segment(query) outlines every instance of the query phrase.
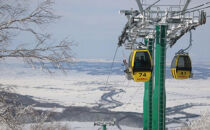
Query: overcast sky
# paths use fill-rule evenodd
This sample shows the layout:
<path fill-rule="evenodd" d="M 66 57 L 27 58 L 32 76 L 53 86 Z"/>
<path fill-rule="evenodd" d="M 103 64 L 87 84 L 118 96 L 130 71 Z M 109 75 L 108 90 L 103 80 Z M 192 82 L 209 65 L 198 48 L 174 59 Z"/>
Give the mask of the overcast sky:
<path fill-rule="evenodd" d="M 55 37 L 59 39 L 69 36 L 78 46 L 74 48 L 74 52 L 77 58 L 88 59 L 112 59 L 116 45 L 117 47 L 118 38 L 127 20 L 125 16 L 119 14 L 119 10 L 124 9 L 138 8 L 135 0 L 55 0 L 55 12 L 63 17 L 55 24 L 49 25 L 49 31 L 52 31 Z M 206 25 L 201 26 L 196 29 L 193 33 L 193 45 L 190 51 L 190 54 L 193 61 L 206 61 L 210 62 L 210 52 L 209 54 L 210 46 L 210 23 L 208 18 Z M 174 47 L 167 50 L 167 61 L 171 61 L 175 52 L 182 48 L 188 46 L 189 42 L 189 34 L 187 34 L 178 41 Z M 160 4 L 179 4 L 180 0 L 161 0 Z M 201 3 L 210 2 L 209 0 L 193 0 L 190 6 L 192 7 Z M 122 53 L 124 49 L 122 47 L 118 52 L 117 59 L 123 59 Z M 144 0 L 143 2 L 147 4 L 154 2 L 156 0 Z M 185 1 L 181 0 L 181 5 Z M 209 14 L 210 16 L 210 12 L 208 9 Z"/>

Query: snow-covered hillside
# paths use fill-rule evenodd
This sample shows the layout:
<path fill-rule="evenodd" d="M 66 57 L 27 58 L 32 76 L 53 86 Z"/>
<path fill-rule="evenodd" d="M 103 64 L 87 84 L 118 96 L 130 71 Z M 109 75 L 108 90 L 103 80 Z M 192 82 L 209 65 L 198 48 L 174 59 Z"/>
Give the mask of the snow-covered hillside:
<path fill-rule="evenodd" d="M 67 75 L 64 75 L 59 72 L 52 75 L 45 73 L 41 70 L 38 69 L 34 70 L 31 67 L 20 62 L 10 61 L 8 62 L 2 62 L 0 65 L 1 76 L 0 74 L 0 87 L 12 87 L 14 92 L 18 94 L 27 96 L 41 103 L 53 103 L 61 105 L 52 110 L 62 113 L 70 106 L 73 107 L 78 107 L 93 108 L 96 110 L 109 110 L 109 113 L 112 117 L 117 119 L 123 117 L 114 116 L 117 112 L 121 112 L 125 114 L 134 114 L 133 118 L 127 118 L 128 122 L 132 122 L 139 113 L 139 118 L 142 119 L 144 87 L 144 83 L 135 83 L 132 81 L 127 81 L 124 76 L 122 63 L 118 62 L 115 63 L 108 81 L 109 81 L 107 85 L 105 85 L 110 70 L 111 62 L 84 61 L 80 61 L 73 64 Z M 199 117 L 201 114 L 210 110 L 210 64 L 193 64 L 193 70 L 194 76 L 192 79 L 184 80 L 178 80 L 172 79 L 169 66 L 167 66 L 166 78 L 167 106 L 167 126 L 168 128 L 183 126 L 185 122 Z M 38 109 L 47 110 L 52 108 L 52 106 L 37 106 L 34 108 Z M 130 126 L 137 126 L 130 123 Z M 126 125 L 125 120 L 122 124 Z M 91 122 L 97 119 L 91 119 Z"/>

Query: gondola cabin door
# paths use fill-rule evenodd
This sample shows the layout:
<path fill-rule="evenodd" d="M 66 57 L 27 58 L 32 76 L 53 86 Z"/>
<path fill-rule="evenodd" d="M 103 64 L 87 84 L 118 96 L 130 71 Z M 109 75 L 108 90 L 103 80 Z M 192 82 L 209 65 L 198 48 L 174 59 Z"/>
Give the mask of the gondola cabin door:
<path fill-rule="evenodd" d="M 145 50 L 133 50 L 133 51 L 130 56 L 129 62 L 129 66 L 131 71 L 131 75 L 132 75 L 134 81 L 137 82 L 146 82 L 150 80 L 152 71 L 152 59 L 150 54 L 149 51 L 144 49 Z"/>

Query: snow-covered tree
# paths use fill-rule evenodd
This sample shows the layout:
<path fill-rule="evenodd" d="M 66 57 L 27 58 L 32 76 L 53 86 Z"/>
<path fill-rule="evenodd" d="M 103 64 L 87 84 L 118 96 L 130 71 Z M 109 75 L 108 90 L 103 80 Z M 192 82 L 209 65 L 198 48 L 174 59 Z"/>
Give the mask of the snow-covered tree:
<path fill-rule="evenodd" d="M 72 53 L 71 48 L 73 43 L 67 39 L 67 38 L 56 43 L 52 39 L 51 34 L 46 31 L 45 32 L 46 26 L 60 18 L 53 11 L 53 4 L 54 4 L 52 0 L 0 0 L 0 58 L 2 59 L 10 57 L 21 58 L 27 63 L 33 66 L 37 63 L 43 68 L 48 69 L 45 64 L 50 63 L 55 67 L 63 70 L 64 63 L 69 64 L 72 60 Z"/>
<path fill-rule="evenodd" d="M 53 11 L 53 4 L 54 4 L 52 0 L 0 0 L 0 60 L 7 58 L 21 58 L 27 63 L 33 66 L 37 65 L 50 71 L 49 67 L 45 65 L 50 63 L 50 64 L 59 69 L 63 71 L 65 66 L 72 62 L 72 49 L 71 51 L 72 43 L 67 38 L 56 43 L 49 32 L 45 31 L 47 27 L 50 23 L 55 22 L 59 17 Z M 16 97 L 12 98 L 11 94 L 11 90 L 6 90 L 7 88 L 2 87 L 0 83 L 0 125 L 5 124 L 7 128 L 14 129 L 21 129 L 20 125 L 24 121 L 21 121 L 29 117 L 28 115 L 36 114 L 32 106 L 25 106 L 20 103 L 16 102 Z M 42 123 L 44 121 L 48 118 L 42 118 L 49 116 L 45 114 L 40 118 Z M 34 118 L 37 116 L 36 115 L 30 116 Z M 40 117 L 39 113 L 38 116 Z"/>

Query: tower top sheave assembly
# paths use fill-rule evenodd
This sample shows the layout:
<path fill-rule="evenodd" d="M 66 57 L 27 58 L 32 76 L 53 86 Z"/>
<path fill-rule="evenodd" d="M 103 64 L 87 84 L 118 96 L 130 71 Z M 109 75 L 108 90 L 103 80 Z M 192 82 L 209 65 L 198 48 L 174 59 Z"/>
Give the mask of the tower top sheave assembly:
<path fill-rule="evenodd" d="M 198 26 L 206 23 L 206 14 L 203 9 L 206 7 L 198 8 L 201 6 L 192 7 L 193 8 L 188 8 L 188 6 L 191 1 L 192 0 L 186 0 L 186 1 L 185 5 L 179 6 L 181 5 L 156 5 L 160 0 L 157 1 L 144 9 L 142 4 L 140 0 L 136 0 L 137 4 L 138 4 L 139 10 L 120 10 L 120 13 L 125 15 L 127 17 L 128 21 L 125 26 L 119 38 L 118 46 L 120 46 L 124 45 L 126 49 L 134 49 L 136 45 L 139 45 L 140 43 L 138 39 L 141 38 L 154 38 L 155 36 L 155 26 L 160 24 L 164 24 L 168 26 L 166 39 L 167 43 L 171 47 L 175 44 L 177 40 L 181 38 L 184 34 L 191 30 L 196 28 Z M 209 4 L 210 2 L 209 2 L 205 4 L 207 4 Z M 203 4 L 202 6 L 206 6 Z"/>

